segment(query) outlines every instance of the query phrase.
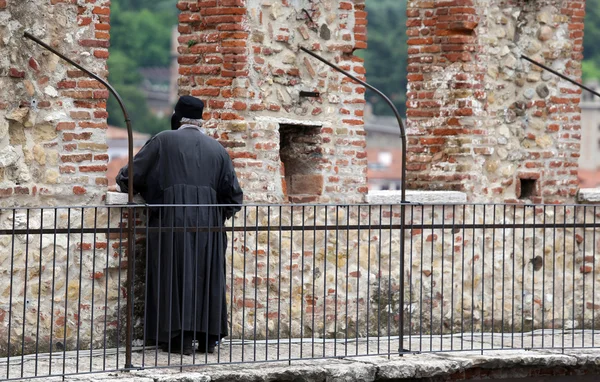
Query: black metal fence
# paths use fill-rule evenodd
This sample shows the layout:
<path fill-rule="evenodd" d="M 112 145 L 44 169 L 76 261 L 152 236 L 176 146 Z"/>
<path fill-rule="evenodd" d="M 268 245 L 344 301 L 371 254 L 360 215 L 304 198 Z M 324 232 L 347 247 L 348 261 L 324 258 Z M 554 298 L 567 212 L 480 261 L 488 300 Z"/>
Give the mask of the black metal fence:
<path fill-rule="evenodd" d="M 600 249 L 600 212 L 595 206 L 455 205 L 247 205 L 226 223 L 222 216 L 226 206 L 128 206 L 28 208 L 2 209 L 0 222 L 0 376 L 15 379 L 113 371 L 127 369 L 175 367 L 227 363 L 268 362 L 379 355 L 392 357 L 408 352 L 484 351 L 506 349 L 547 349 L 592 348 L 597 346 L 600 298 L 596 298 L 598 277 L 596 257 Z M 133 293 L 133 306 L 127 306 L 127 293 Z M 132 267 L 133 281 L 127 280 L 127 268 Z M 130 355 L 127 348 L 128 333 L 132 341 Z"/>

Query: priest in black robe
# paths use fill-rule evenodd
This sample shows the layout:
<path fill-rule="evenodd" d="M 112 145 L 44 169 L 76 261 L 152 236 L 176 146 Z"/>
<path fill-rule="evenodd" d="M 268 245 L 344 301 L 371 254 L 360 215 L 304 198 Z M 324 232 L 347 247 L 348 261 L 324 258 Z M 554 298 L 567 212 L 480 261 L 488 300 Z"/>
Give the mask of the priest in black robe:
<path fill-rule="evenodd" d="M 213 352 L 217 341 L 228 335 L 226 294 L 225 257 L 227 237 L 222 225 L 240 209 L 243 202 L 243 193 L 237 179 L 231 159 L 220 143 L 205 134 L 202 125 L 203 102 L 193 96 L 182 96 L 177 104 L 171 121 L 172 131 L 164 131 L 151 138 L 137 154 L 134 159 L 134 192 L 141 194 L 149 205 L 165 205 L 150 207 L 149 226 L 161 228 L 159 233 L 149 235 L 147 239 L 148 251 L 145 327 L 146 338 L 157 343 L 166 351 L 188 354 L 193 352 L 192 343 L 197 340 L 199 352 Z M 116 181 L 122 192 L 127 192 L 128 182 L 128 170 L 126 165 L 118 174 Z"/>

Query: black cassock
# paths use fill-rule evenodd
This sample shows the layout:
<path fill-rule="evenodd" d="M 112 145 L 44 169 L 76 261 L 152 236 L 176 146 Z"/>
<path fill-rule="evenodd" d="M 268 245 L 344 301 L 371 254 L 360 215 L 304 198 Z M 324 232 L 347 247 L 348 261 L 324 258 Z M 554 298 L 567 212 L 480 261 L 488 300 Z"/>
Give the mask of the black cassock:
<path fill-rule="evenodd" d="M 175 131 L 164 131 L 151 138 L 134 158 L 134 191 L 141 194 L 149 205 L 193 205 L 197 206 L 155 207 L 150 209 L 149 226 L 161 228 L 161 234 L 150 234 L 147 240 L 149 252 L 147 268 L 148 275 L 145 330 L 147 339 L 167 342 L 184 331 L 220 338 L 228 335 L 225 269 L 225 254 L 227 239 L 225 232 L 178 232 L 170 227 L 222 227 L 225 221 L 242 208 L 243 196 L 230 157 L 221 144 L 194 128 L 185 128 Z M 127 192 L 128 180 L 128 170 L 126 166 L 120 170 L 116 179 L 123 192 Z M 200 207 L 196 205 L 235 205 L 228 207 Z"/>

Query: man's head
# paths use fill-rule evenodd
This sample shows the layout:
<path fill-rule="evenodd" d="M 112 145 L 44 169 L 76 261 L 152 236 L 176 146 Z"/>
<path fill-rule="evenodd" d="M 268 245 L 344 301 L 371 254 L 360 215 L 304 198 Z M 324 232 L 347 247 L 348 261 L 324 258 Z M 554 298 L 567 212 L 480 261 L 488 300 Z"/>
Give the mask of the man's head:
<path fill-rule="evenodd" d="M 176 130 L 184 123 L 196 124 L 201 125 L 204 103 L 200 100 L 191 96 L 181 96 L 175 107 L 171 120 L 171 126 L 172 130 Z"/>

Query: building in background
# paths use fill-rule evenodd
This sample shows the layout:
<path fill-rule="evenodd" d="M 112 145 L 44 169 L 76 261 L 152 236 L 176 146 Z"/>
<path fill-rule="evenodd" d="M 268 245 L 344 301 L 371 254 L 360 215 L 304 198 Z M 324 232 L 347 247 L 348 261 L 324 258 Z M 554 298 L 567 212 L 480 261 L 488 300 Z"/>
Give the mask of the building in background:
<path fill-rule="evenodd" d="M 128 160 L 128 137 L 126 129 L 112 126 L 109 126 L 107 130 L 106 136 L 108 148 L 108 153 L 109 159 L 106 177 L 107 177 L 109 186 L 115 184 L 115 178 L 121 168 L 127 164 Z M 137 153 L 150 137 L 150 135 L 133 131 L 134 147 L 134 154 Z"/>
<path fill-rule="evenodd" d="M 397 190 L 401 189 L 402 151 L 402 146 L 400 136 L 400 131 L 397 120 L 394 116 L 376 116 L 371 113 L 368 105 L 365 115 L 365 129 L 367 136 L 367 155 L 368 165 L 367 174 L 369 190 Z"/>
<path fill-rule="evenodd" d="M 580 105 L 582 114 L 581 119 L 581 148 L 579 162 L 579 170 L 578 175 L 581 188 L 589 188 L 600 187 L 600 98 L 591 93 L 584 90 L 582 94 L 582 100 Z M 600 93 L 600 83 L 594 81 L 585 84 L 590 88 Z"/>
<path fill-rule="evenodd" d="M 177 85 L 178 69 L 177 54 L 178 38 L 179 34 L 176 27 L 172 31 L 171 56 L 170 66 L 141 68 L 139 71 L 143 78 L 141 90 L 145 96 L 150 111 L 159 118 L 169 116 L 177 99 Z"/>

